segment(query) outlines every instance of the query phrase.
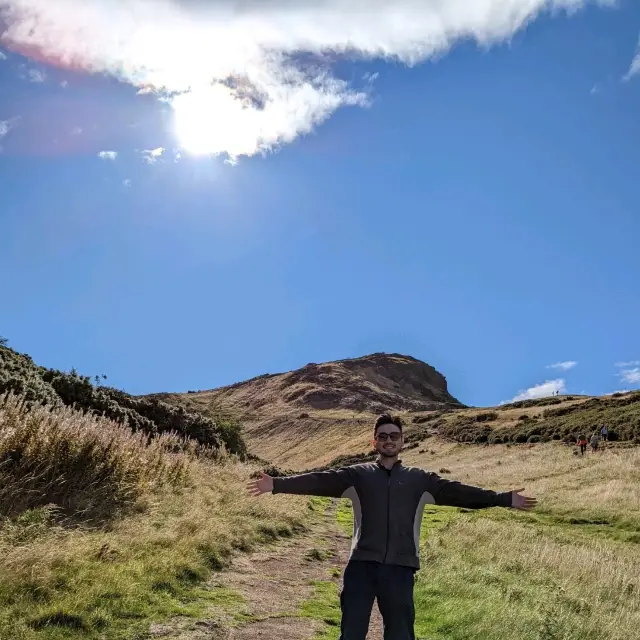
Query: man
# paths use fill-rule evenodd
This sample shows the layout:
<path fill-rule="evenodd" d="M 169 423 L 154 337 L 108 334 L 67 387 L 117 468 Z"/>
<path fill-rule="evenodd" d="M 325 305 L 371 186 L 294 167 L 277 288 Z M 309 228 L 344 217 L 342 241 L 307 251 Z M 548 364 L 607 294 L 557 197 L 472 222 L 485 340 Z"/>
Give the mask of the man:
<path fill-rule="evenodd" d="M 354 526 L 350 559 L 345 570 L 340 598 L 342 615 L 340 640 L 366 640 L 373 603 L 376 598 L 383 618 L 385 640 L 415 640 L 413 591 L 415 572 L 419 567 L 419 540 L 423 509 L 426 504 L 448 505 L 475 509 L 499 506 L 528 510 L 535 506 L 537 500 L 520 495 L 524 489 L 502 493 L 497 493 L 445 479 L 419 468 L 404 467 L 398 457 L 403 445 L 403 425 L 398 417 L 383 414 L 375 422 L 373 444 L 379 456 L 377 461 L 327 471 L 307 473 L 283 478 L 273 478 L 265 474 L 247 486 L 250 493 L 256 496 L 271 492 L 292 494 L 350 498 L 353 504 Z"/>
<path fill-rule="evenodd" d="M 603 424 L 600 431 L 602 441 L 605 442 L 608 440 L 608 428 L 606 424 Z"/>
<path fill-rule="evenodd" d="M 592 450 L 593 453 L 597 453 L 599 445 L 600 439 L 598 432 L 594 432 L 591 438 L 590 442 Z"/>

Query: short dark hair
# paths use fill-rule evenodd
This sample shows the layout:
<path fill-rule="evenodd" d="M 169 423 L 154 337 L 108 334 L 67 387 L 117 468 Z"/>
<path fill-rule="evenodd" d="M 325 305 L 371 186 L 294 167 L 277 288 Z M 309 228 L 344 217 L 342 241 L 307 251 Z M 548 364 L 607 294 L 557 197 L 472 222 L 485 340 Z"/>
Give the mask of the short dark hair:
<path fill-rule="evenodd" d="M 376 434 L 379 428 L 383 425 L 387 424 L 391 424 L 397 426 L 400 431 L 403 432 L 403 424 L 399 416 L 393 416 L 389 414 L 383 414 L 378 416 L 374 424 L 374 435 Z"/>

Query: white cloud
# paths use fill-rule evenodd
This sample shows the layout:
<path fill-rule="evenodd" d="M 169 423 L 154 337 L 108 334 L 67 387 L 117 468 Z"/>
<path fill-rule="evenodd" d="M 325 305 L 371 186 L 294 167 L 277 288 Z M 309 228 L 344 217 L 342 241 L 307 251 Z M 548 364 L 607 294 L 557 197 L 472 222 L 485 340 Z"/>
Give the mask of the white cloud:
<path fill-rule="evenodd" d="M 565 379 L 555 379 L 534 386 L 521 392 L 513 398 L 512 402 L 523 400 L 541 398 L 553 395 L 555 392 L 562 393 L 566 392 Z"/>
<path fill-rule="evenodd" d="M 640 360 L 632 360 L 634 361 L 623 362 L 619 362 L 615 363 L 615 366 L 619 368 L 630 368 L 640 366 Z"/>
<path fill-rule="evenodd" d="M 0 61 L 3 61 L 7 60 L 7 56 L 4 52 L 0 51 Z"/>
<path fill-rule="evenodd" d="M 130 179 L 127 179 L 123 180 L 123 185 L 126 189 L 127 188 L 131 187 L 132 182 Z"/>
<path fill-rule="evenodd" d="M 118 155 L 118 153 L 114 151 L 101 151 L 97 154 L 100 159 L 104 160 L 115 161 Z"/>
<path fill-rule="evenodd" d="M 640 73 L 640 42 L 639 40 L 637 52 L 635 56 L 631 63 L 630 67 L 627 73 L 623 78 L 626 82 Z"/>
<path fill-rule="evenodd" d="M 562 362 L 559 362 L 548 366 L 545 368 L 558 370 L 563 371 L 567 371 L 577 366 L 578 362 L 576 361 L 566 361 Z"/>
<path fill-rule="evenodd" d="M 336 55 L 417 63 L 444 53 L 458 42 L 474 40 L 482 47 L 508 40 L 542 12 L 573 11 L 588 5 L 616 5 L 614 0 L 221 0 L 206 2 L 200 0 L 2 0 L 6 30 L 4 38 L 14 46 L 35 49 L 54 60 L 93 72 L 108 73 L 141 88 L 152 87 L 174 105 L 182 145 L 196 151 L 225 154 L 234 157 L 268 151 L 311 131 L 343 105 L 367 105 L 367 93 L 336 77 L 331 65 Z"/>
<path fill-rule="evenodd" d="M 640 367 L 634 367 L 636 368 L 622 370 L 619 375 L 622 381 L 628 384 L 640 384 Z"/>
<path fill-rule="evenodd" d="M 60 82 L 60 87 L 63 88 L 67 88 L 69 84 L 67 80 L 64 80 Z"/>
<path fill-rule="evenodd" d="M 10 131 L 15 128 L 20 118 L 11 118 L 6 120 L 0 120 L 0 140 L 9 134 Z"/>
<path fill-rule="evenodd" d="M 148 150 L 141 151 L 144 158 L 148 164 L 155 164 L 160 157 L 161 157 L 165 150 L 163 147 L 157 147 L 159 148 Z"/>
<path fill-rule="evenodd" d="M 43 83 L 46 79 L 46 75 L 44 71 L 37 69 L 32 68 L 27 71 L 27 76 L 29 81 L 33 83 Z"/>

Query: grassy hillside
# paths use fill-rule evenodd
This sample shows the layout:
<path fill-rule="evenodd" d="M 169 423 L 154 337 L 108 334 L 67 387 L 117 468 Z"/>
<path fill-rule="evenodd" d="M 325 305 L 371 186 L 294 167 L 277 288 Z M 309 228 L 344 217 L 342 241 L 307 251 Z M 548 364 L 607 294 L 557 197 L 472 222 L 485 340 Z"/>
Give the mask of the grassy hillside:
<path fill-rule="evenodd" d="M 312 363 L 298 370 L 282 374 L 265 375 L 223 388 L 207 391 L 193 391 L 186 394 L 160 394 L 156 396 L 164 401 L 207 415 L 221 407 L 240 419 L 243 425 L 243 434 L 251 450 L 264 458 L 296 468 L 329 462 L 327 458 L 313 454 L 321 442 L 330 443 L 340 450 L 362 447 L 362 433 L 367 430 L 375 413 L 392 410 L 401 412 L 458 408 L 463 406 L 449 393 L 445 377 L 428 364 L 407 356 L 396 354 L 373 354 L 365 357 L 318 364 Z"/>
<path fill-rule="evenodd" d="M 436 640 L 635 640 L 640 623 L 640 448 L 617 449 L 581 458 L 559 444 L 484 447 L 447 443 L 433 439 L 431 450 L 421 454 L 415 449 L 403 456 L 409 463 L 440 471 L 448 477 L 503 490 L 523 487 L 540 498 L 540 507 L 536 512 L 524 513 L 495 509 L 473 512 L 443 507 L 427 507 L 422 530 L 422 567 L 416 583 L 417 638 Z M 304 607 L 320 620 L 328 620 L 322 639 L 334 640 L 338 637 L 337 582 L 328 576 Z M 350 504 L 345 501 L 335 514 L 337 524 L 349 532 L 352 525 Z"/>
<path fill-rule="evenodd" d="M 506 443 L 521 445 L 554 441 L 572 443 L 579 433 L 592 434 L 604 423 L 608 425 L 611 439 L 619 446 L 640 444 L 640 391 L 598 398 L 568 396 L 529 401 L 524 405 L 505 405 L 500 407 L 475 409 L 469 408 L 423 412 L 399 412 L 405 421 L 408 446 L 423 449 L 435 438 L 450 442 L 496 445 Z M 372 428 L 376 415 L 366 413 L 351 415 L 338 411 L 310 411 L 299 417 L 275 418 L 249 428 L 248 443 L 251 451 L 283 468 L 301 470 L 334 464 L 335 458 L 361 456 L 371 450 Z"/>
<path fill-rule="evenodd" d="M 192 394 L 176 399 L 135 398 L 80 376 L 39 368 L 29 358 L 0 345 L 0 637 L 18 640 L 143 640 L 154 623 L 166 637 L 195 640 L 217 634 L 233 623 L 239 640 L 253 638 L 254 623 L 282 640 L 302 638 L 288 621 L 311 620 L 324 639 L 337 638 L 338 578 L 345 556 L 327 552 L 328 539 L 337 550 L 336 527 L 351 527 L 350 509 L 342 503 L 336 511 L 327 501 L 291 496 L 247 497 L 243 485 L 259 468 L 248 459 L 239 427 L 210 402 Z M 499 509 L 476 512 L 430 506 L 425 515 L 422 545 L 423 568 L 416 584 L 418 638 L 497 640 L 634 640 L 640 627 L 640 449 L 634 445 L 640 434 L 640 392 L 601 398 L 567 397 L 542 399 L 487 409 L 441 406 L 438 410 L 404 411 L 408 444 L 402 460 L 461 481 L 501 490 L 525 487 L 541 501 L 535 513 L 525 514 Z M 350 409 L 289 406 L 285 416 L 270 413 L 282 400 L 264 396 L 260 416 L 247 430 L 253 453 L 294 469 L 354 463 L 367 455 L 374 413 Z M 306 549 L 288 541 L 289 549 L 297 548 L 300 567 L 285 571 L 292 557 L 284 550 L 279 574 L 261 574 L 273 565 L 270 553 L 255 553 L 256 567 L 240 570 L 243 592 L 221 572 L 233 556 L 305 530 Z M 563 443 L 580 431 L 590 432 L 606 421 L 615 440 L 601 452 L 581 457 Z M 282 620 L 276 624 L 264 611 L 260 600 L 281 592 Z M 207 620 L 201 631 L 187 631 L 174 620 Z M 309 563 L 334 561 L 333 568 L 309 570 Z M 291 601 L 285 595 L 298 593 L 304 601 Z M 204 407 L 210 414 L 206 417 L 191 409 Z"/>
<path fill-rule="evenodd" d="M 518 444 L 553 441 L 572 441 L 579 433 L 597 431 L 604 422 L 608 425 L 611 438 L 621 442 L 640 443 L 640 392 L 619 393 L 604 397 L 564 396 L 522 401 L 491 408 L 466 408 L 449 394 L 444 377 L 428 365 L 407 356 L 375 354 L 357 359 L 307 366 L 288 374 L 268 375 L 217 390 L 155 396 L 171 404 L 206 415 L 213 415 L 221 407 L 240 418 L 249 450 L 279 466 L 298 470 L 326 465 L 339 455 L 361 454 L 368 449 L 371 438 L 371 427 L 378 412 L 389 411 L 402 415 L 408 427 L 409 441 L 416 446 L 434 435 L 449 441 L 497 444 L 510 442 Z"/>
<path fill-rule="evenodd" d="M 150 440 L 118 424 L 62 408 L 52 412 L 42 408 L 28 408 L 14 397 L 0 398 L 0 638 L 23 640 L 99 639 L 103 640 L 144 638 L 151 623 L 178 615 L 199 616 L 217 599 L 226 600 L 228 594 L 202 589 L 203 580 L 214 570 L 222 568 L 233 551 L 252 549 L 254 545 L 289 535 L 302 526 L 307 510 L 305 499 L 256 501 L 245 496 L 244 485 L 253 468 L 220 452 L 216 458 L 198 459 L 193 448 L 178 446 L 172 435 Z"/>

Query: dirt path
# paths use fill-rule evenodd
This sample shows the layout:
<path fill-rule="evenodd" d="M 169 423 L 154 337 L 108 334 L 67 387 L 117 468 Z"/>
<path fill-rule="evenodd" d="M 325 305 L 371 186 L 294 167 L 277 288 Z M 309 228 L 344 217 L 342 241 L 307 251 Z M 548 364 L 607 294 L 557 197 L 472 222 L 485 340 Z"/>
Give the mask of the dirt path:
<path fill-rule="evenodd" d="M 327 624 L 313 616 L 301 612 L 301 606 L 314 596 L 317 582 L 340 584 L 342 571 L 348 559 L 350 540 L 336 525 L 333 513 L 328 513 L 304 534 L 256 552 L 236 557 L 228 570 L 215 574 L 208 586 L 214 593 L 242 595 L 235 609 L 226 602 L 212 607 L 209 619 L 197 621 L 181 619 L 166 625 L 155 625 L 151 630 L 151 638 L 173 640 L 310 640 L 327 628 Z M 375 605 L 367 640 L 382 640 L 381 619 Z M 338 604 L 333 597 L 331 603 Z"/>

